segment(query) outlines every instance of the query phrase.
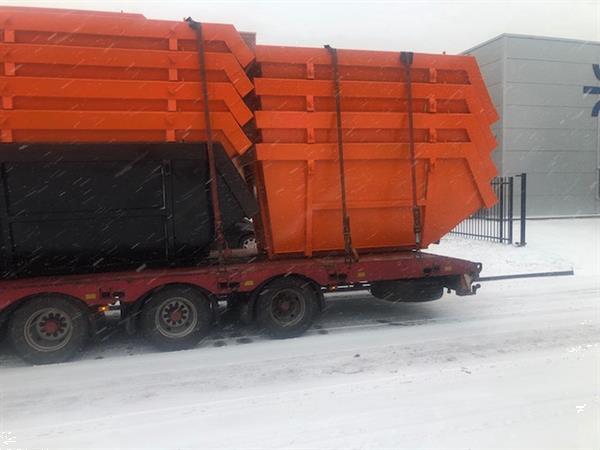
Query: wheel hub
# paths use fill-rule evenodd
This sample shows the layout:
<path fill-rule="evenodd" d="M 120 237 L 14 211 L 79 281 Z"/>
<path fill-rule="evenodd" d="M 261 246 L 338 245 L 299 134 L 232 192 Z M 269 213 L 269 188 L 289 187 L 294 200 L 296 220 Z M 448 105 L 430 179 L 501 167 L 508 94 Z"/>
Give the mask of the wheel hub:
<path fill-rule="evenodd" d="M 305 307 L 301 294 L 300 294 L 293 289 L 283 289 L 272 299 L 272 308 L 271 313 L 273 318 L 282 326 L 287 327 L 292 326 L 299 322 L 303 318 Z"/>
<path fill-rule="evenodd" d="M 193 331 L 197 323 L 198 319 L 195 312 L 195 308 L 189 299 L 182 297 L 176 297 L 167 300 L 158 308 L 156 318 L 156 326 L 159 332 L 165 336 L 174 338 L 178 337 L 182 337 Z"/>
<path fill-rule="evenodd" d="M 179 310 L 177 310 L 172 312 L 170 318 L 172 322 L 176 323 L 181 321 L 183 317 L 183 315 L 181 311 Z"/>
<path fill-rule="evenodd" d="M 49 335 L 57 332 L 60 330 L 60 326 L 58 322 L 54 320 L 48 320 L 48 321 L 44 323 L 41 325 L 42 331 L 45 334 Z"/>
<path fill-rule="evenodd" d="M 163 307 L 163 314 L 162 314 L 164 322 L 170 327 L 174 327 L 180 325 L 187 320 L 190 314 L 190 310 L 188 305 L 179 301 L 174 301 Z"/>
<path fill-rule="evenodd" d="M 25 338 L 28 344 L 37 350 L 46 352 L 59 350 L 67 344 L 73 332 L 71 318 L 63 311 L 56 308 L 46 308 L 31 316 L 27 321 L 25 328 Z"/>
<path fill-rule="evenodd" d="M 58 313 L 49 313 L 43 316 L 38 320 L 37 325 L 40 333 L 45 339 L 52 340 L 63 338 L 67 330 L 67 320 L 62 314 Z"/>
<path fill-rule="evenodd" d="M 288 312 L 291 306 L 289 302 L 287 301 L 283 301 L 279 304 L 279 309 L 283 312 Z"/>

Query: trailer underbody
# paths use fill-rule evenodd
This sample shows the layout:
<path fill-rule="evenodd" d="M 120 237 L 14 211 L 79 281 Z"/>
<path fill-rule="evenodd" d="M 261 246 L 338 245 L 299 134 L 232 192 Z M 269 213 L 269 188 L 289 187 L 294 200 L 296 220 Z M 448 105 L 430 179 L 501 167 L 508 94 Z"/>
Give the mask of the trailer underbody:
<path fill-rule="evenodd" d="M 122 321 L 130 332 L 140 331 L 159 348 L 169 350 L 191 347 L 209 333 L 218 301 L 225 301 L 237 310 L 244 322 L 256 321 L 259 327 L 272 337 L 281 338 L 298 336 L 308 329 L 323 305 L 323 293 L 343 289 L 369 289 L 374 296 L 392 301 L 428 301 L 440 298 L 445 288 L 461 295 L 472 295 L 479 285 L 472 285 L 478 278 L 482 265 L 473 262 L 415 251 L 364 255 L 357 263 L 341 256 L 272 260 L 246 256 L 219 263 L 213 260 L 201 267 L 174 268 L 32 278 L 0 281 L 0 320 L 8 329 L 8 336 L 19 355 L 34 364 L 67 360 L 82 348 L 88 338 L 99 332 L 98 321 L 108 309 L 120 309 Z"/>

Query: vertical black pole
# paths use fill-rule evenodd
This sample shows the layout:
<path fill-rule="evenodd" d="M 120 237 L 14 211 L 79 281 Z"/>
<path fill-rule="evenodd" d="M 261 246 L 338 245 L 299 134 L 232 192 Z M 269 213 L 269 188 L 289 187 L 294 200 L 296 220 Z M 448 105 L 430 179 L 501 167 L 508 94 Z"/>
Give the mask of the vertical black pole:
<path fill-rule="evenodd" d="M 512 177 L 508 177 L 509 184 L 508 185 L 508 241 L 509 245 L 513 243 L 513 220 L 514 186 L 514 177 L 510 176 Z"/>
<path fill-rule="evenodd" d="M 502 243 L 504 240 L 504 185 L 505 179 L 501 177 L 500 182 L 499 205 L 498 209 L 499 231 L 499 241 Z"/>
<path fill-rule="evenodd" d="M 519 246 L 526 246 L 526 201 L 527 179 L 527 173 L 523 173 L 519 175 L 521 182 L 520 186 L 521 190 L 520 201 L 520 239 Z"/>
<path fill-rule="evenodd" d="M 480 237 L 483 232 L 484 224 L 483 220 L 486 214 L 484 213 L 482 209 L 480 209 L 476 214 L 478 219 L 476 223 L 476 232 Z"/>

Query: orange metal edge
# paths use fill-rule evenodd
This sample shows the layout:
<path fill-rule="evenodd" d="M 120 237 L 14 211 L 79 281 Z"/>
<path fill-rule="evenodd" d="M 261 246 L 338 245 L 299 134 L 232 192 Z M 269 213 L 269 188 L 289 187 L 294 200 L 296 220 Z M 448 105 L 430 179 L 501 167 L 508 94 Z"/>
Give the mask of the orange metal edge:
<path fill-rule="evenodd" d="M 498 117 L 488 92 L 482 81 L 481 73 L 474 57 L 467 55 L 447 55 L 414 53 L 413 68 L 421 68 L 425 69 L 432 68 L 450 70 L 463 70 L 467 72 L 475 88 L 483 94 L 482 98 L 486 112 L 489 117 L 490 124 L 496 121 Z M 257 45 L 255 50 L 257 63 L 268 62 L 294 64 L 312 64 L 331 65 L 331 57 L 326 49 L 322 48 Z M 358 50 L 348 50 L 342 49 L 338 51 L 339 64 L 352 66 L 401 67 L 399 52 Z"/>
<path fill-rule="evenodd" d="M 485 99 L 481 94 L 481 87 L 477 84 L 482 81 L 474 80 L 474 84 L 441 84 L 421 82 L 414 82 L 412 86 L 414 98 L 418 97 L 423 98 L 445 98 L 455 100 L 464 98 L 469 104 L 471 113 L 478 115 L 487 115 L 486 124 L 492 119 L 497 120 L 498 116 L 495 109 L 491 109 L 494 114 L 490 114 L 489 105 L 484 106 Z M 264 95 L 277 96 L 322 96 L 333 97 L 333 83 L 329 80 L 270 78 L 254 78 L 255 93 L 260 96 Z M 353 98 L 387 98 L 392 99 L 401 97 L 406 94 L 406 87 L 404 82 L 376 81 L 342 81 L 340 83 L 340 93 L 342 97 Z M 485 95 L 489 97 L 487 90 Z"/>
<path fill-rule="evenodd" d="M 60 64 L 75 67 L 86 66 L 103 67 L 116 67 L 129 68 L 133 66 L 144 68 L 173 69 L 198 69 L 198 58 L 195 52 L 156 50 L 143 51 L 138 49 L 129 49 L 113 48 L 107 49 L 91 47 L 0 43 L 0 58 L 6 63 L 23 64 L 27 63 L 38 64 Z M 253 91 L 253 84 L 232 54 L 208 52 L 206 56 L 207 65 L 209 70 L 223 70 L 242 97 Z"/>
<path fill-rule="evenodd" d="M 170 39 L 170 38 L 191 40 L 195 39 L 194 33 L 186 22 L 147 19 L 141 16 L 127 14 L 122 16 L 109 14 L 74 15 L 67 15 L 36 8 L 23 8 L 18 10 L 0 7 L 0 23 L 4 28 L 8 25 L 14 30 L 40 31 L 54 33 L 60 32 L 99 35 L 123 36 Z M 206 41 L 223 41 L 235 56 L 244 68 L 253 61 L 254 55 L 233 25 L 223 24 L 203 23 L 203 31 Z"/>
<path fill-rule="evenodd" d="M 200 82 L 165 81 L 90 79 L 75 79 L 7 76 L 0 76 L 0 91 L 3 96 L 21 97 L 111 99 L 117 104 L 127 104 L 127 100 L 134 99 L 159 100 L 198 100 L 200 91 Z M 253 114 L 243 101 L 230 83 L 208 82 L 209 97 L 210 101 L 222 101 L 227 105 L 228 109 L 240 125 L 245 125 L 253 118 Z"/>
<path fill-rule="evenodd" d="M 86 111 L 34 111 L 0 110 L 0 126 L 3 130 L 35 130 L 40 129 L 40 124 L 44 124 L 43 129 L 56 130 L 56 141 L 63 141 L 68 138 L 70 130 L 183 130 L 187 132 L 195 130 L 204 130 L 203 115 L 199 112 L 181 112 L 177 113 L 155 112 L 137 112 L 133 113 L 126 111 L 114 112 L 95 111 L 93 115 Z M 230 113 L 213 112 L 210 117 L 214 130 L 221 130 L 235 151 L 240 155 L 246 152 L 252 144 Z"/>
<path fill-rule="evenodd" d="M 427 129 L 440 127 L 451 128 L 468 129 L 471 139 L 478 144 L 479 148 L 489 151 L 496 146 L 496 141 L 489 128 L 481 128 L 479 120 L 474 114 L 414 113 L 414 127 Z M 255 111 L 257 129 L 297 129 L 316 128 L 328 129 L 332 127 L 335 116 L 335 112 Z M 342 112 L 342 120 L 345 128 L 356 129 L 397 129 L 407 125 L 407 113 Z"/>
<path fill-rule="evenodd" d="M 333 84 L 327 80 L 284 79 L 262 78 L 255 78 L 255 87 L 257 95 L 267 95 L 304 96 L 333 96 Z M 470 85 L 414 83 L 413 88 L 413 97 L 429 98 L 431 96 L 455 99 L 465 99 L 469 105 L 469 109 L 474 116 L 480 117 L 486 111 L 480 100 L 480 96 L 476 95 L 476 88 Z M 406 89 L 404 84 L 399 82 L 341 81 L 341 97 L 397 98 L 405 94 Z M 481 124 L 481 133 L 488 138 L 489 142 L 495 144 L 490 131 L 486 127 L 488 120 Z"/>
<path fill-rule="evenodd" d="M 146 19 L 145 15 L 138 13 L 112 12 L 108 11 L 87 10 L 71 9 L 36 7 L 26 7 L 16 6 L 0 5 L 0 12 L 21 12 L 25 13 L 48 14 L 71 15 L 93 15 L 110 17 L 119 16 L 125 16 L 131 18 Z"/>

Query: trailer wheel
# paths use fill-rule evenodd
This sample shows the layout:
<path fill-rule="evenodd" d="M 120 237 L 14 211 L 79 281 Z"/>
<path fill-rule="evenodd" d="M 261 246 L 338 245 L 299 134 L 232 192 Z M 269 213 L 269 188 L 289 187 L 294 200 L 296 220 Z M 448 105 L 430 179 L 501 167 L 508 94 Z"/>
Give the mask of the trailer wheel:
<path fill-rule="evenodd" d="M 64 362 L 70 359 L 82 350 L 88 337 L 89 322 L 85 309 L 77 305 L 71 300 L 58 296 L 33 298 L 20 307 L 12 314 L 8 326 L 9 339 L 17 354 L 26 361 L 33 364 L 44 364 Z"/>
<path fill-rule="evenodd" d="M 309 282 L 298 278 L 289 277 L 277 279 L 267 284 L 259 294 L 257 301 L 257 322 L 260 328 L 266 332 L 271 337 L 280 339 L 294 337 L 301 335 L 312 325 L 318 309 L 316 294 Z"/>
<path fill-rule="evenodd" d="M 207 335 L 210 329 L 212 314 L 208 299 L 193 288 L 182 286 L 176 286 L 162 289 L 154 294 L 142 308 L 141 317 L 141 328 L 144 335 L 153 345 L 162 350 L 171 351 L 192 348 L 203 338 Z"/>

